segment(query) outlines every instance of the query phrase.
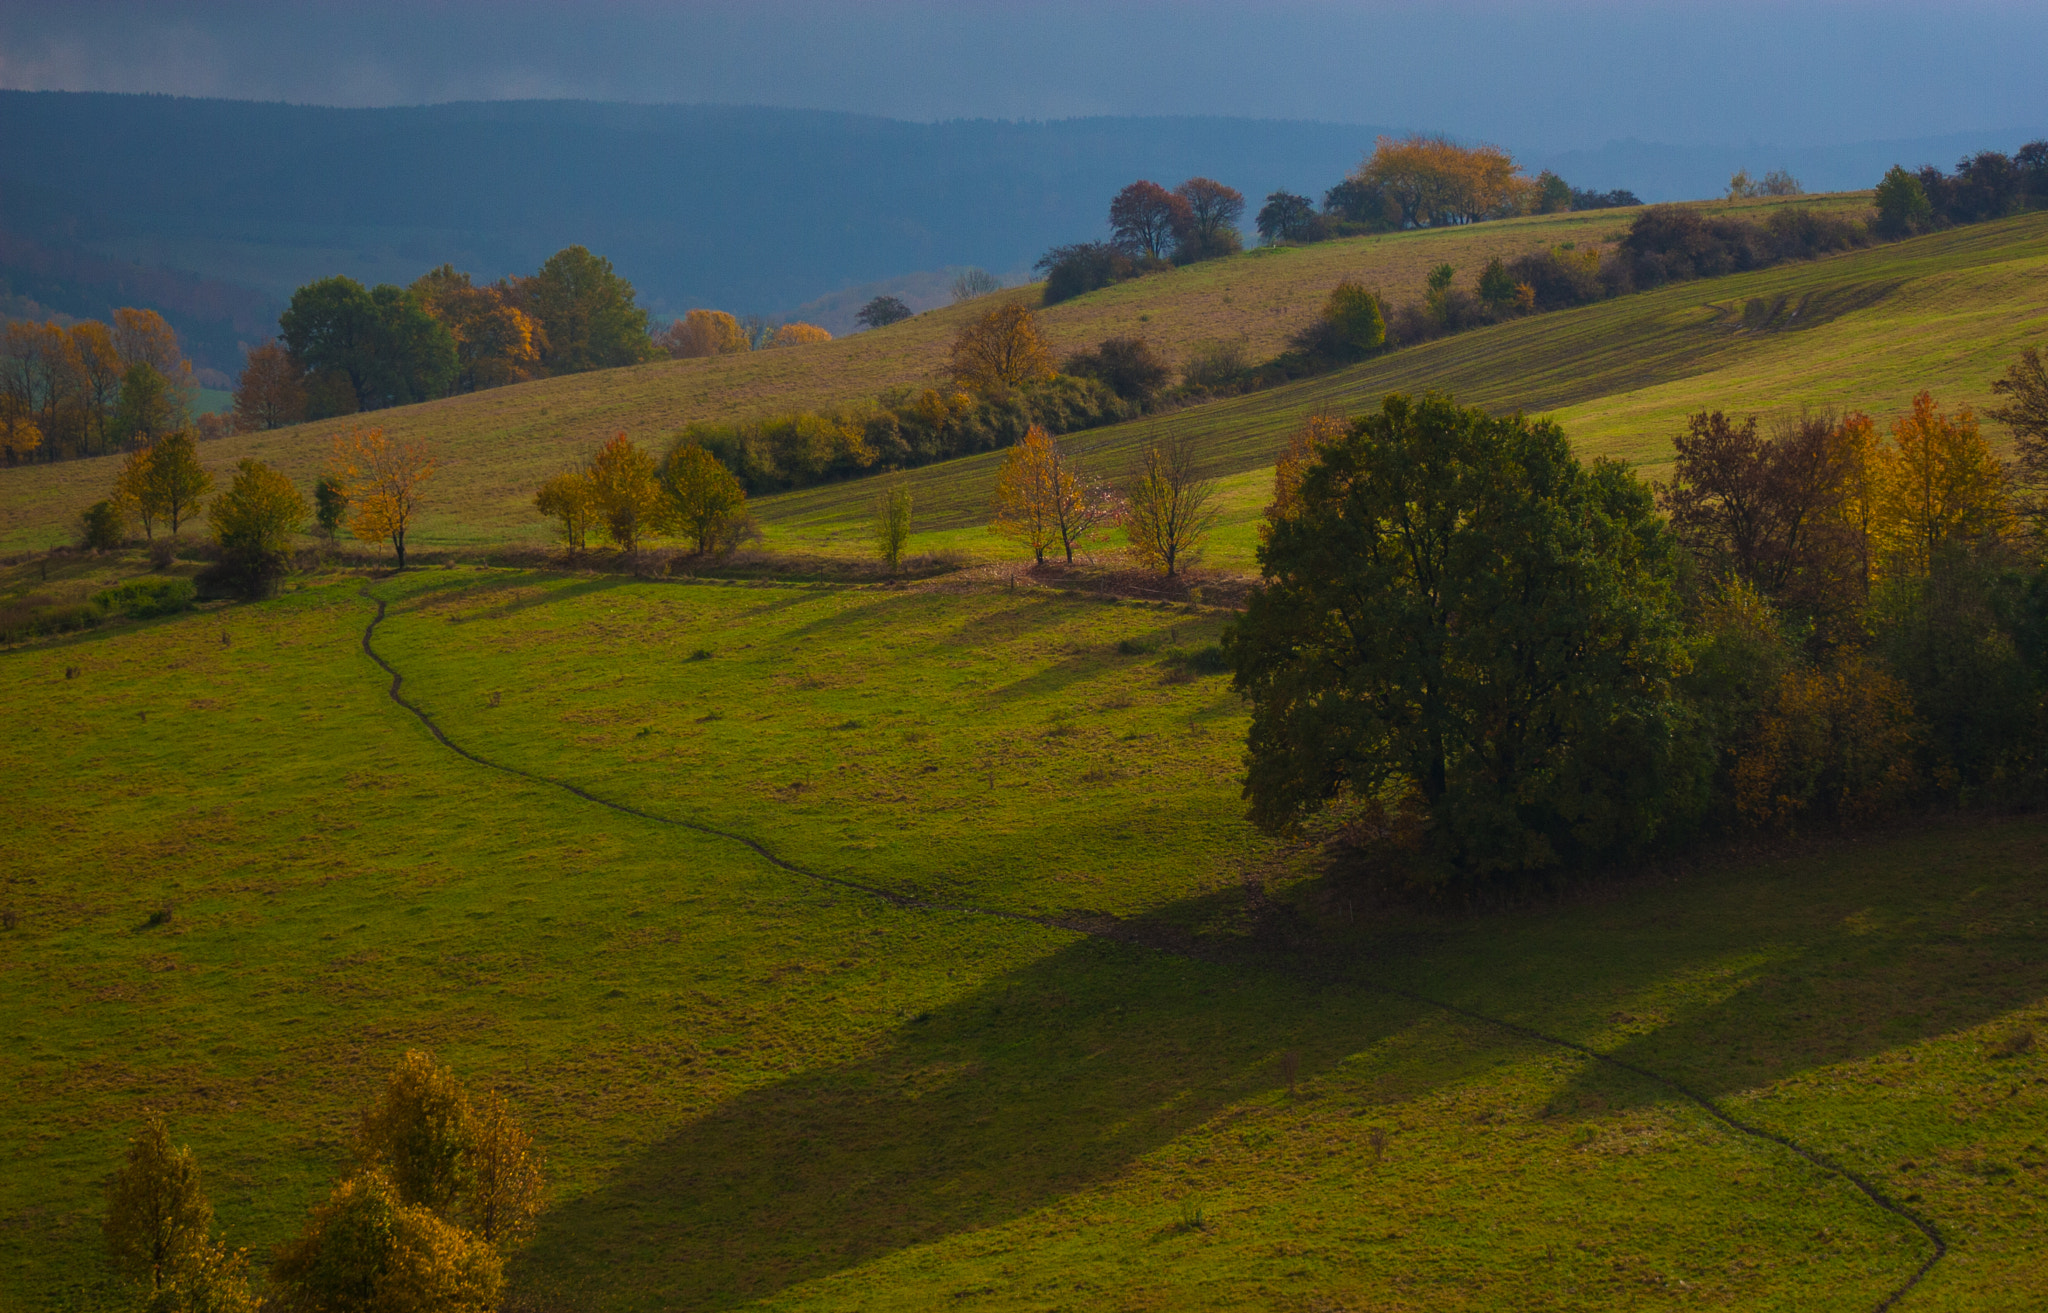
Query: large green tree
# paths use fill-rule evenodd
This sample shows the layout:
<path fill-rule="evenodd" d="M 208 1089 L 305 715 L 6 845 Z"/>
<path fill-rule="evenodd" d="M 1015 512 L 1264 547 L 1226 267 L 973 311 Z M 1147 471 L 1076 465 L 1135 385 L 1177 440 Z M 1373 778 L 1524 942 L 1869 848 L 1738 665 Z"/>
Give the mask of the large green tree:
<path fill-rule="evenodd" d="M 545 339 L 543 362 L 550 373 L 561 374 L 625 365 L 655 358 L 661 354 L 648 335 L 648 312 L 636 305 L 633 285 L 615 273 L 610 262 L 579 245 L 568 247 L 549 258 L 535 275 L 519 284 L 526 311 L 543 327 Z"/>
<path fill-rule="evenodd" d="M 1698 811 L 1707 763 L 1671 683 L 1682 667 L 1681 633 L 1671 592 L 1675 552 L 1646 487 L 1617 464 L 1580 465 L 1556 424 L 1459 407 L 1443 395 L 1395 396 L 1343 433 L 1323 441 L 1269 517 L 1260 554 L 1262 581 L 1228 636 L 1238 688 L 1252 704 L 1246 790 L 1256 822 L 1282 831 L 1345 792 L 1367 799 L 1405 797 L 1428 812 L 1435 878 L 1499 876 L 1617 853 L 1649 842 Z"/>
<path fill-rule="evenodd" d="M 299 287 L 280 320 L 280 334 L 288 351 L 311 378 L 314 419 L 351 411 L 347 401 L 352 397 L 355 409 L 374 409 L 432 399 L 449 393 L 459 372 L 456 342 L 447 328 L 429 314 L 415 293 L 389 284 L 368 290 L 351 278 L 337 276 Z M 346 379 L 348 395 L 335 399 L 334 381 Z"/>

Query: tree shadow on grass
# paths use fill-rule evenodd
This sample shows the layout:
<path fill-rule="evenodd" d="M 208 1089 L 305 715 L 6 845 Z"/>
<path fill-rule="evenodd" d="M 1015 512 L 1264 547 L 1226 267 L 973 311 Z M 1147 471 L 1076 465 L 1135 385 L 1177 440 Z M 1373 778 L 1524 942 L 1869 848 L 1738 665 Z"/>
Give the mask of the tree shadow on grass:
<path fill-rule="evenodd" d="M 1414 1020 L 1418 1009 L 1397 1000 L 1329 997 L 1319 986 L 1278 976 L 1239 980 L 1226 971 L 1124 945 L 1085 939 L 901 1027 L 888 1048 L 863 1062 L 801 1074 L 738 1096 L 652 1147 L 588 1197 L 556 1207 L 515 1271 L 515 1286 L 597 1294 L 613 1307 L 730 1308 L 896 1251 L 1016 1217 L 1121 1171 L 1133 1160 L 1248 1098 L 1287 1084 L 1280 1053 L 1297 1052 L 1301 1080 Z"/>

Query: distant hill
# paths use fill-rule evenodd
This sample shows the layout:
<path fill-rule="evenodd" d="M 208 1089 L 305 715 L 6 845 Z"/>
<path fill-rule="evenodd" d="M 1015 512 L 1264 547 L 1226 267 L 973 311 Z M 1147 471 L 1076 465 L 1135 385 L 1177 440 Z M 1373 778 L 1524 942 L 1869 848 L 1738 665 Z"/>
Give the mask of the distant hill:
<path fill-rule="evenodd" d="M 0 197 L 32 195 L 33 204 L 0 205 L 0 223 L 27 241 L 227 281 L 277 302 L 303 281 L 338 272 L 373 281 L 407 281 L 445 259 L 486 278 L 530 270 L 559 247 L 579 242 L 611 258 L 658 315 L 702 305 L 775 316 L 847 288 L 961 265 L 1020 275 L 1049 244 L 1100 236 L 1109 195 L 1136 176 L 1172 183 L 1199 173 L 1217 177 L 1257 199 L 1280 186 L 1320 194 L 1368 151 L 1378 128 L 1317 123 L 1179 118 L 921 124 L 835 113 L 755 108 L 508 102 L 365 110 L 145 96 L 0 92 Z"/>

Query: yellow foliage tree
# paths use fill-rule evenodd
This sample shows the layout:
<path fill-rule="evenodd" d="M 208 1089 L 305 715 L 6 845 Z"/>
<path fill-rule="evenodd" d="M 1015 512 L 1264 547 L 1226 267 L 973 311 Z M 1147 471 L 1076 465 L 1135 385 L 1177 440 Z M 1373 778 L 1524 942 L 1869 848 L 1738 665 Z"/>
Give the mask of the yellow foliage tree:
<path fill-rule="evenodd" d="M 2008 497 L 2009 473 L 1981 436 L 1974 414 L 1967 406 L 1952 414 L 1941 413 L 1929 392 L 1915 396 L 1910 411 L 1893 424 L 1891 445 L 1879 454 L 1875 535 L 1887 571 L 1924 576 L 1945 551 L 1994 539 L 2009 530 L 2012 512 Z"/>
<path fill-rule="evenodd" d="M 196 1159 L 189 1147 L 173 1147 L 164 1118 L 152 1111 L 130 1141 L 124 1161 L 110 1185 L 103 1232 L 111 1254 L 122 1269 L 136 1279 L 147 1281 L 152 1292 L 160 1290 L 207 1240 L 214 1215 L 201 1187 Z"/>
<path fill-rule="evenodd" d="M 1036 562 L 1043 563 L 1047 550 L 1059 547 L 1072 565 L 1075 549 L 1114 515 L 1114 503 L 1105 490 L 1089 481 L 1059 445 L 1041 426 L 1031 425 L 1023 439 L 1012 448 L 998 476 L 991 528 L 1024 544 L 1033 552 Z"/>
<path fill-rule="evenodd" d="M 331 472 L 342 488 L 349 510 L 351 532 L 361 541 L 389 541 L 395 550 L 399 569 L 405 566 L 407 539 L 422 503 L 422 487 L 438 468 L 423 441 L 390 442 L 381 427 L 357 430 L 335 441 Z"/>
<path fill-rule="evenodd" d="M 358 1151 L 365 1165 L 382 1173 L 403 1201 L 446 1214 L 455 1205 L 465 1186 L 465 1149 L 472 1133 L 472 1113 L 468 1098 L 452 1071 L 436 1064 L 430 1054 L 410 1049 L 393 1072 L 378 1102 L 366 1112 L 358 1129 Z"/>
<path fill-rule="evenodd" d="M 1146 446 L 1124 495 L 1123 522 L 1134 556 L 1172 579 L 1182 567 L 1198 555 L 1217 517 L 1215 481 L 1198 475 L 1194 443 L 1184 435 L 1174 434 Z"/>
<path fill-rule="evenodd" d="M 566 546 L 579 551 L 584 549 L 596 515 L 595 491 L 587 469 L 575 468 L 562 471 L 548 479 L 535 493 L 535 507 L 542 514 L 558 520 L 557 535 Z"/>
<path fill-rule="evenodd" d="M 494 1090 L 486 1093 L 474 1108 L 465 1155 L 465 1185 L 462 1210 L 476 1232 L 487 1242 L 505 1249 L 515 1245 L 529 1235 L 544 1202 L 543 1163 L 530 1138 L 518 1124 L 501 1096 Z"/>
<path fill-rule="evenodd" d="M 1326 414 L 1311 415 L 1290 438 L 1288 446 L 1275 464 L 1274 500 L 1261 523 L 1259 531 L 1262 539 L 1270 536 L 1272 525 L 1292 514 L 1296 506 L 1303 471 L 1323 446 L 1344 434 L 1349 427 L 1342 417 Z"/>
<path fill-rule="evenodd" d="M 737 319 L 727 312 L 694 308 L 655 336 L 655 342 L 672 356 L 679 358 L 698 358 L 718 355 L 744 353 L 751 349 L 751 341 Z"/>
<path fill-rule="evenodd" d="M 4 452 L 7 462 L 11 465 L 29 458 L 42 445 L 43 435 L 30 409 L 10 395 L 0 395 L 0 452 Z"/>
<path fill-rule="evenodd" d="M 305 1230 L 282 1249 L 271 1273 L 277 1306 L 296 1313 L 492 1313 L 503 1285 L 501 1260 L 490 1244 L 420 1205 L 407 1203 L 384 1174 L 369 1170 L 344 1180 L 315 1211 Z"/>
<path fill-rule="evenodd" d="M 1782 676 L 1772 707 L 1765 713 L 1751 742 L 1740 753 L 1732 773 L 1737 809 L 1750 824 L 1789 829 L 1799 818 L 1811 814 L 1842 822 L 1866 822 L 1907 801 L 1919 782 L 1913 751 L 1918 738 L 1914 710 L 1905 686 L 1889 674 L 1853 658 L 1829 669 L 1788 671 Z"/>
<path fill-rule="evenodd" d="M 1051 357 L 1029 308 L 1013 302 L 991 309 L 961 331 L 951 348 L 950 373 L 959 386 L 982 393 L 1020 387 L 1052 377 L 1055 372 Z"/>
<path fill-rule="evenodd" d="M 626 554 L 636 552 L 643 537 L 666 530 L 670 521 L 670 508 L 657 479 L 655 460 L 621 432 L 608 441 L 591 463 L 589 475 L 597 521 L 611 542 Z"/>
<path fill-rule="evenodd" d="M 673 518 L 691 540 L 699 555 L 721 554 L 730 550 L 744 533 L 748 522 L 745 491 L 731 471 L 699 443 L 684 442 L 674 448 L 663 463 L 660 482 L 671 504 Z"/>
<path fill-rule="evenodd" d="M 832 335 L 821 327 L 805 323 L 795 322 L 779 326 L 768 345 L 779 348 L 832 341 Z"/>

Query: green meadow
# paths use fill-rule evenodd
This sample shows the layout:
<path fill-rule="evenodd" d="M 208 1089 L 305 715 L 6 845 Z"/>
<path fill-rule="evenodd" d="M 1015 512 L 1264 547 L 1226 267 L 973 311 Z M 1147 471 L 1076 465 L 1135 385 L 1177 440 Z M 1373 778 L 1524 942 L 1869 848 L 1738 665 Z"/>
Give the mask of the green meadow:
<path fill-rule="evenodd" d="M 1371 906 L 1343 870 L 1250 830 L 1236 792 L 1244 718 L 1223 677 L 1199 673 L 1220 612 L 1007 588 L 658 581 L 465 568 L 301 579 L 277 600 L 105 627 L 0 653 L 11 697 L 1 862 L 0 1065 L 0 1308 L 104 1309 L 117 1297 L 96 1231 L 103 1185 L 142 1108 L 160 1107 L 198 1152 L 227 1237 L 265 1258 L 344 1167 L 353 1117 L 403 1050 L 420 1045 L 511 1100 L 549 1158 L 552 1207 L 510 1271 L 517 1307 L 540 1309 L 1561 1309 L 1878 1307 L 1936 1254 L 1920 1218 L 1948 1247 L 1899 1308 L 2029 1308 L 2048 1302 L 2048 898 L 2040 817 L 1981 817 L 1647 870 L 1510 909 L 1422 911 Z"/>

